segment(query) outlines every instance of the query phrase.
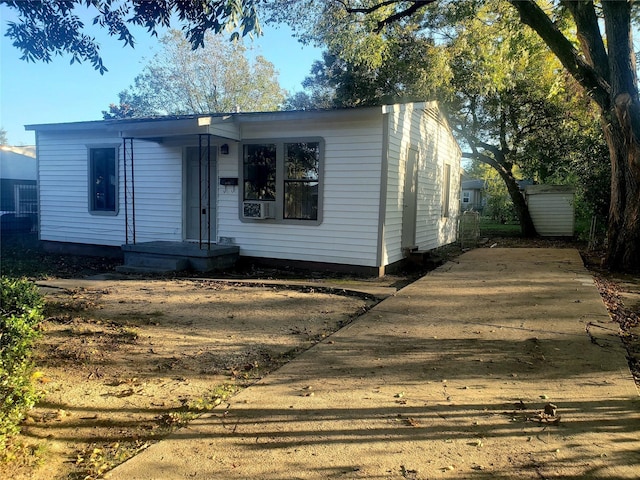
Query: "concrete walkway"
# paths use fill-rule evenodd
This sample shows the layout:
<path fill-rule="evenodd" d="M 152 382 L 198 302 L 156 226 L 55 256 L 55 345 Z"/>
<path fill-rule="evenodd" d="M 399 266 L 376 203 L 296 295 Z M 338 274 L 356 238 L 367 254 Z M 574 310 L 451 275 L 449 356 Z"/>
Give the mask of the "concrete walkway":
<path fill-rule="evenodd" d="M 110 472 L 108 479 L 376 479 L 487 478 L 497 479 L 586 478 L 635 479 L 640 477 L 640 400 L 625 359 L 625 352 L 589 273 L 584 269 L 578 252 L 572 249 L 477 249 L 438 269 L 384 301 L 357 320 L 230 401 Z"/>

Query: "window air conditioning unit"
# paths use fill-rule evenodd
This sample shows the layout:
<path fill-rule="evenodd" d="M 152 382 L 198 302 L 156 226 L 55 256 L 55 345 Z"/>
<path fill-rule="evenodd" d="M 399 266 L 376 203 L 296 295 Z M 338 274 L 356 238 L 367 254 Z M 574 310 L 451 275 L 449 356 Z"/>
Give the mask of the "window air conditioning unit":
<path fill-rule="evenodd" d="M 243 218 L 250 219 L 263 219 L 274 218 L 275 210 L 275 202 L 271 201 L 243 201 Z"/>

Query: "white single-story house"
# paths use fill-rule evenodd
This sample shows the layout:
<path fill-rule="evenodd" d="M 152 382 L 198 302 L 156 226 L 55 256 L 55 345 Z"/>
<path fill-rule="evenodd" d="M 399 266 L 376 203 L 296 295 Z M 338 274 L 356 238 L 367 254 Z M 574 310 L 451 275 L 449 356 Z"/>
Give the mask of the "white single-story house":
<path fill-rule="evenodd" d="M 412 251 L 428 251 L 455 241 L 460 204 L 461 152 L 442 113 L 435 102 L 335 110 L 195 115 L 31 125 L 25 127 L 36 132 L 39 194 L 39 236 L 49 248 L 95 246 L 123 248 L 124 253 L 147 249 L 150 256 L 162 246 L 197 245 L 200 251 L 234 248 L 241 257 L 284 262 L 293 266 L 312 265 L 364 273 L 383 274 L 388 267 L 399 263 Z"/>

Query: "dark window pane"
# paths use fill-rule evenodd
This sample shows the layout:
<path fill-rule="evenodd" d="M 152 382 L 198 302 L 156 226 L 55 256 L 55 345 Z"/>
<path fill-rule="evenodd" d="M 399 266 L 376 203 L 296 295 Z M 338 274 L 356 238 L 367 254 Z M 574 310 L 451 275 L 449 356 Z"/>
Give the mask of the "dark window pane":
<path fill-rule="evenodd" d="M 318 198 L 319 180 L 320 146 L 318 142 L 285 143 L 284 215 L 285 219 L 318 220 Z"/>
<path fill-rule="evenodd" d="M 286 144 L 285 161 L 285 173 L 286 179 L 295 180 L 318 180 L 319 176 L 319 163 L 320 151 L 318 142 L 302 142 Z"/>
<path fill-rule="evenodd" d="M 116 160 L 115 155 L 116 149 L 112 148 L 95 148 L 90 150 L 90 192 L 91 198 L 90 203 L 92 211 L 116 212 L 117 177 L 116 172 Z"/>
<path fill-rule="evenodd" d="M 292 182 L 285 182 L 284 218 L 291 219 L 317 220 L 318 216 L 318 182 Z"/>
<path fill-rule="evenodd" d="M 254 144 L 244 146 L 243 162 L 244 196 L 244 200 L 275 200 L 276 188 L 276 144 Z"/>

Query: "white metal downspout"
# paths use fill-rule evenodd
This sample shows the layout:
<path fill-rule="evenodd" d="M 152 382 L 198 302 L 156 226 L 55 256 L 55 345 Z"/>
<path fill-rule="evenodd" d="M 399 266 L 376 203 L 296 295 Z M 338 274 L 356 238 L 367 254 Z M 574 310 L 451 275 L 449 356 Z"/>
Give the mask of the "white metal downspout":
<path fill-rule="evenodd" d="M 40 149 L 39 132 L 38 130 L 35 131 L 36 151 L 36 182 L 37 188 L 36 192 L 37 196 L 37 220 L 38 240 L 41 241 L 42 219 L 42 210 L 40 190 L 41 189 L 40 172 L 40 158 L 39 151 Z"/>

